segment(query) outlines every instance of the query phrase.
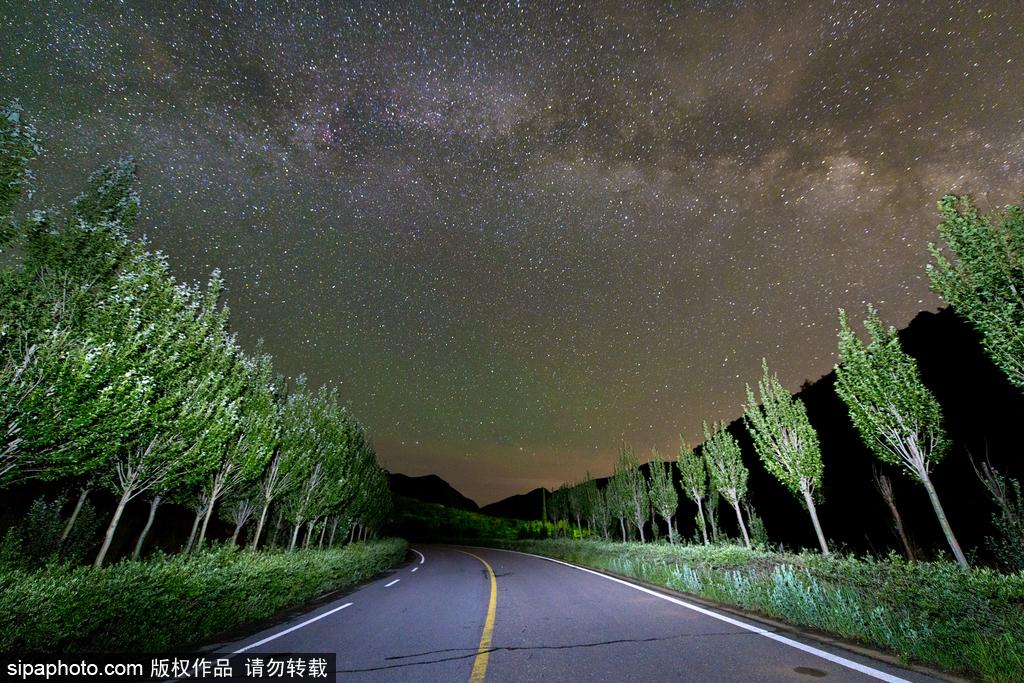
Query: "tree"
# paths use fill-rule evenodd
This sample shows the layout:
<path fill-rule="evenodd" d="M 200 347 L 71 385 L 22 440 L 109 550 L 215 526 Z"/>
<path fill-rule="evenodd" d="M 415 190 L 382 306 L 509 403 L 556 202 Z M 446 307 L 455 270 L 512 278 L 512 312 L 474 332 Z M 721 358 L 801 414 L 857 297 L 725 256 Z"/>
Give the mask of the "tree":
<path fill-rule="evenodd" d="M 961 315 L 971 322 L 982 335 L 984 349 L 1015 385 L 1024 388 L 1024 213 L 1020 207 L 1008 206 L 1003 214 L 992 216 L 981 215 L 968 198 L 947 195 L 937 204 L 944 218 L 938 229 L 945 243 L 942 249 L 930 243 L 928 248 L 936 262 L 926 266 L 933 290 L 941 296 Z"/>
<path fill-rule="evenodd" d="M 605 491 L 609 515 L 619 521 L 623 542 L 628 541 L 625 521 L 629 514 L 630 510 L 628 498 L 628 487 L 624 476 L 620 476 L 620 468 L 616 464 L 613 475 L 609 479 Z"/>
<path fill-rule="evenodd" d="M 0 106 L 0 251 L 4 248 L 8 241 L 15 236 L 17 228 L 10 216 L 13 207 L 24 191 L 30 196 L 32 188 L 32 174 L 27 168 L 28 164 L 42 152 L 39 138 L 34 127 L 23 119 L 23 109 L 16 99 Z"/>
<path fill-rule="evenodd" d="M 647 481 L 640 469 L 638 457 L 631 447 L 623 445 L 620 451 L 620 459 L 615 469 L 615 476 L 620 478 L 621 494 L 624 498 L 627 514 L 638 530 L 641 542 L 645 542 L 643 527 L 648 518 L 650 501 Z"/>
<path fill-rule="evenodd" d="M 567 499 L 569 510 L 572 515 L 576 520 L 576 526 L 581 540 L 583 538 L 582 527 L 582 519 L 587 513 L 586 507 L 587 501 L 583 483 L 577 482 L 567 488 Z"/>
<path fill-rule="evenodd" d="M 763 358 L 762 365 L 764 376 L 759 382 L 760 406 L 756 402 L 749 384 L 746 385 L 747 403 L 744 409 L 744 422 L 753 440 L 755 449 L 768 470 L 793 493 L 802 495 L 804 504 L 810 514 L 823 554 L 828 555 L 829 551 L 815 508 L 814 493 L 821 484 L 823 469 L 817 433 L 809 421 L 804 404 L 800 399 L 795 399 L 783 388 L 776 375 L 769 375 L 767 363 Z"/>
<path fill-rule="evenodd" d="M 666 521 L 669 531 L 670 543 L 675 544 L 673 530 L 672 517 L 678 505 L 678 494 L 675 488 L 673 468 L 671 461 L 666 462 L 656 449 L 652 449 L 653 458 L 649 465 L 651 478 L 650 483 L 650 500 L 655 509 Z"/>
<path fill-rule="evenodd" d="M 585 480 L 579 485 L 584 501 L 584 507 L 586 511 L 589 529 L 592 536 L 600 533 L 602 538 L 607 538 L 607 511 L 605 502 L 594 478 L 587 471 Z"/>
<path fill-rule="evenodd" d="M 957 560 L 965 568 L 968 563 L 953 533 L 930 478 L 931 467 L 942 459 L 950 445 L 944 427 L 940 404 L 921 381 L 915 360 L 902 350 L 895 328 L 884 329 L 876 311 L 870 305 L 865 325 L 872 341 L 866 348 L 852 331 L 844 311 L 840 309 L 839 363 L 836 367 L 836 391 L 847 405 L 851 419 L 865 443 L 883 461 L 901 468 L 915 480 L 924 485 L 944 533 Z"/>
<path fill-rule="evenodd" d="M 703 447 L 703 452 L 711 478 L 712 488 L 725 498 L 734 509 L 746 547 L 751 548 L 751 541 L 739 507 L 739 501 L 746 494 L 748 471 L 743 464 L 739 445 L 728 431 L 723 420 L 712 437 L 710 433 L 706 421 L 703 426 L 705 441 Z"/>
<path fill-rule="evenodd" d="M 677 459 L 677 467 L 680 473 L 682 489 L 687 496 L 696 503 L 698 508 L 697 523 L 703 536 L 704 544 L 709 545 L 703 506 L 703 500 L 708 494 L 708 477 L 704 458 L 696 453 L 680 437 L 682 442 Z"/>

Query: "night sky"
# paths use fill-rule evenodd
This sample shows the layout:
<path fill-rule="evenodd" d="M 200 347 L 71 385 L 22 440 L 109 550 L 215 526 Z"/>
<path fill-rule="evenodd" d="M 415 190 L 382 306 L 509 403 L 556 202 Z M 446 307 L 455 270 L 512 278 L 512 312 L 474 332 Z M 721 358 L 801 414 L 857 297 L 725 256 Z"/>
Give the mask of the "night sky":
<path fill-rule="evenodd" d="M 66 203 L 100 164 L 132 155 L 138 163 L 143 210 L 139 231 L 168 256 L 178 279 L 205 282 L 216 267 L 226 278 L 233 328 L 249 351 L 263 337 L 279 372 L 337 386 L 371 434 L 383 466 L 409 475 L 438 474 L 479 504 L 591 474 L 608 476 L 621 442 L 674 455 L 680 438 L 699 443 L 702 421 L 733 420 L 743 411 L 744 384 L 758 381 L 762 356 L 790 391 L 831 371 L 836 359 L 839 307 L 859 315 L 868 301 L 898 328 L 942 302 L 928 291 L 926 243 L 937 238 L 937 201 L 945 192 L 972 192 L 985 212 L 1021 201 L 1024 187 L 1024 3 L 1012 2 L 468 2 L 91 2 L 0 0 L 0 98 L 17 97 L 45 138 L 46 155 L 34 164 L 38 190 L 33 206 Z"/>

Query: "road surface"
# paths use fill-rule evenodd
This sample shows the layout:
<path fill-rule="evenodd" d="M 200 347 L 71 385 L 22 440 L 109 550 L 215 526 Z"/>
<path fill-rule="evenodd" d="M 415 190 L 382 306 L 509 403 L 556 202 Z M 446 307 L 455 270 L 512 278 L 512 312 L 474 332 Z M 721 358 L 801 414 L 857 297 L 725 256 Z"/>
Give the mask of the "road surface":
<path fill-rule="evenodd" d="M 338 681 L 510 682 L 539 681 L 690 681 L 704 683 L 727 681 L 929 682 L 939 680 L 749 620 L 717 613 L 691 602 L 551 560 L 495 549 L 413 544 L 410 561 L 385 577 L 282 625 L 217 649 L 221 652 L 270 653 L 336 652 Z"/>

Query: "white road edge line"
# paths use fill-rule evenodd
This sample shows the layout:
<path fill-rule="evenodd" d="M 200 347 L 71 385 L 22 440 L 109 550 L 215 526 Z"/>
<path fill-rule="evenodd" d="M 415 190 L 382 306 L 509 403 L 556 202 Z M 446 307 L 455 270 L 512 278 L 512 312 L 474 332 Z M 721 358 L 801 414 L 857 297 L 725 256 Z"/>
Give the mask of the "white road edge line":
<path fill-rule="evenodd" d="M 250 649 L 261 645 L 271 641 L 330 615 L 351 606 L 354 603 L 347 603 L 341 606 L 324 613 L 281 632 L 259 641 L 234 652 L 231 654 L 240 654 Z"/>
<path fill-rule="evenodd" d="M 418 567 L 413 567 L 411 570 L 411 572 L 413 572 L 417 571 Z"/>
<path fill-rule="evenodd" d="M 522 554 L 560 564 L 610 580 L 730 624 L 830 661 L 888 683 L 912 683 L 906 679 L 900 678 L 785 637 L 756 626 L 750 625 L 701 607 L 635 584 L 589 569 L 551 558 L 502 549 L 490 548 L 492 550 Z"/>
<path fill-rule="evenodd" d="M 423 564 L 425 560 L 425 558 L 423 554 L 418 551 L 414 549 L 410 548 L 410 550 L 420 556 L 420 560 L 419 564 Z"/>
<path fill-rule="evenodd" d="M 389 587 L 399 582 L 400 580 L 401 579 L 396 579 L 391 582 L 385 585 L 385 587 Z"/>

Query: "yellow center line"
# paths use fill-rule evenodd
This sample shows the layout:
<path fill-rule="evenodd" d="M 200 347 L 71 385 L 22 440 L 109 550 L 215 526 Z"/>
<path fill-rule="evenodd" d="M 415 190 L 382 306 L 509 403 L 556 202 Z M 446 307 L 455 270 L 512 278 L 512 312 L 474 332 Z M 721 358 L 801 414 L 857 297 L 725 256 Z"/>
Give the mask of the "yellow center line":
<path fill-rule="evenodd" d="M 487 562 L 474 554 L 459 550 L 458 552 L 471 556 L 483 563 L 489 573 L 490 581 L 490 595 L 488 611 L 476 658 L 474 662 L 470 683 L 482 683 L 486 672 L 491 645 L 496 609 L 496 594 L 497 590 L 495 573 Z"/>

